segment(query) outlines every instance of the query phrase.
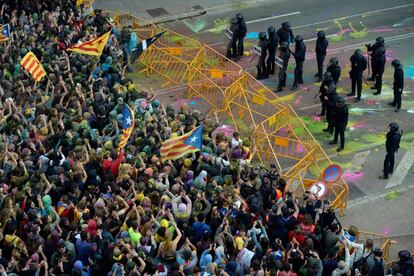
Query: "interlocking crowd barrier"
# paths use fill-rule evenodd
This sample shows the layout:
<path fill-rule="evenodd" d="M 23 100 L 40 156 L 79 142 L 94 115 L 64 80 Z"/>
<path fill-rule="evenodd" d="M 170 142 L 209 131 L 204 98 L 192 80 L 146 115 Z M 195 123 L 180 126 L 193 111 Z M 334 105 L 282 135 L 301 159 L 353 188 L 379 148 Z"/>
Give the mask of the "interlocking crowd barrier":
<path fill-rule="evenodd" d="M 188 88 L 189 95 L 203 98 L 210 106 L 210 111 L 207 115 L 218 114 L 222 117 L 230 119 L 235 129 L 239 129 L 236 121 L 240 120 L 251 129 L 249 134 L 253 145 L 255 160 L 264 164 L 275 163 L 286 179 L 291 190 L 295 192 L 298 196 L 302 196 L 312 183 L 320 179 L 323 171 L 332 162 L 291 106 L 284 103 L 274 93 L 235 63 L 201 42 L 147 22 L 124 12 L 107 12 L 114 20 L 118 28 L 128 25 L 132 26 L 140 40 L 146 39 L 160 32 L 166 31 L 158 40 L 141 55 L 140 60 L 145 67 L 145 72 L 149 74 L 155 72 L 161 75 L 166 81 L 165 85 L 185 84 Z M 348 187 L 345 181 L 341 178 L 334 183 L 329 183 L 327 196 L 334 208 L 338 209 L 343 216 L 348 200 Z"/>

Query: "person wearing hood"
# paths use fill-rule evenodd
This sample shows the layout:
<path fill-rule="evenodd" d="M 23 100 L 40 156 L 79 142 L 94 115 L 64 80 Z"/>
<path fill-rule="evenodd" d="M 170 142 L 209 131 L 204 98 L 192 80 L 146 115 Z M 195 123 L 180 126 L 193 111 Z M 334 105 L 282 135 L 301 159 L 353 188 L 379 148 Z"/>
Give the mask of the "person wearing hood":
<path fill-rule="evenodd" d="M 193 185 L 196 189 L 201 190 L 205 190 L 205 187 L 207 183 L 207 172 L 204 170 L 202 170 L 198 176 L 196 178 L 193 183 Z"/>
<path fill-rule="evenodd" d="M 359 102 L 361 98 L 362 86 L 363 72 L 366 70 L 367 66 L 367 60 L 363 55 L 363 51 L 359 49 L 358 48 L 350 58 L 351 64 L 351 71 L 349 72 L 352 83 L 352 92 L 347 94 L 348 97 L 353 96 L 355 96 L 356 92 L 357 89 L 357 95 L 356 102 Z"/>
<path fill-rule="evenodd" d="M 317 82 L 321 82 L 322 80 L 323 68 L 323 64 L 326 56 L 327 50 L 327 48 L 329 44 L 328 40 L 326 39 L 326 35 L 324 31 L 320 30 L 322 31 L 318 31 L 317 36 L 315 52 L 316 52 L 317 64 L 317 68 L 318 72 L 314 76 L 317 77 Z"/>

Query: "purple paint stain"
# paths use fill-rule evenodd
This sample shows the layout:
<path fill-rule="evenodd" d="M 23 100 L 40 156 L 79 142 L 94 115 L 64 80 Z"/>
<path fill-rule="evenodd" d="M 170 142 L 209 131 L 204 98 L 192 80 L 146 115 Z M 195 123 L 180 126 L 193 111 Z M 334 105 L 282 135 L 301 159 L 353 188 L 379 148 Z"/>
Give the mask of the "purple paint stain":
<path fill-rule="evenodd" d="M 297 97 L 294 104 L 297 105 L 299 105 L 301 101 L 302 96 L 301 95 Z"/>
<path fill-rule="evenodd" d="M 364 173 L 360 172 L 356 172 L 352 173 L 352 172 L 350 173 L 344 173 L 342 176 L 345 181 L 355 182 L 360 180 L 364 177 Z"/>
<path fill-rule="evenodd" d="M 321 122 L 322 121 L 322 117 L 317 116 L 313 116 L 310 118 L 314 121 Z"/>
<path fill-rule="evenodd" d="M 303 146 L 301 144 L 297 144 L 296 149 L 296 150 L 298 153 L 302 153 L 304 150 Z"/>

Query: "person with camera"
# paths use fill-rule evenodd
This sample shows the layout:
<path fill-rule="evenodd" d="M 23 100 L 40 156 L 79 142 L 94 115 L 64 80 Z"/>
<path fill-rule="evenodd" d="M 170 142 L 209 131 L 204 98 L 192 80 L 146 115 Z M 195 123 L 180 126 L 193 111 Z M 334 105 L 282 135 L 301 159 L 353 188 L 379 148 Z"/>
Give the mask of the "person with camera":
<path fill-rule="evenodd" d="M 372 76 L 367 80 L 371 81 L 375 81 L 375 85 L 370 88 L 378 90 L 373 95 L 377 95 L 381 94 L 382 84 L 382 74 L 383 76 L 386 60 L 386 49 L 384 43 L 384 38 L 381 36 L 376 38 L 375 44 L 366 44 L 367 49 L 372 59 L 371 67 L 372 69 Z"/>

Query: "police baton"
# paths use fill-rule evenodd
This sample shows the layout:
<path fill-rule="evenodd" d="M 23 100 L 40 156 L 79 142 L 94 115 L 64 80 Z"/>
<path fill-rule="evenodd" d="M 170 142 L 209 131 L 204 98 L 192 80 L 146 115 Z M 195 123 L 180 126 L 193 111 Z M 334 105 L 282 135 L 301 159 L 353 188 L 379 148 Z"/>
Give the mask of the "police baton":
<path fill-rule="evenodd" d="M 368 85 L 368 83 L 365 77 L 362 75 L 362 79 L 363 79 L 366 85 Z"/>

